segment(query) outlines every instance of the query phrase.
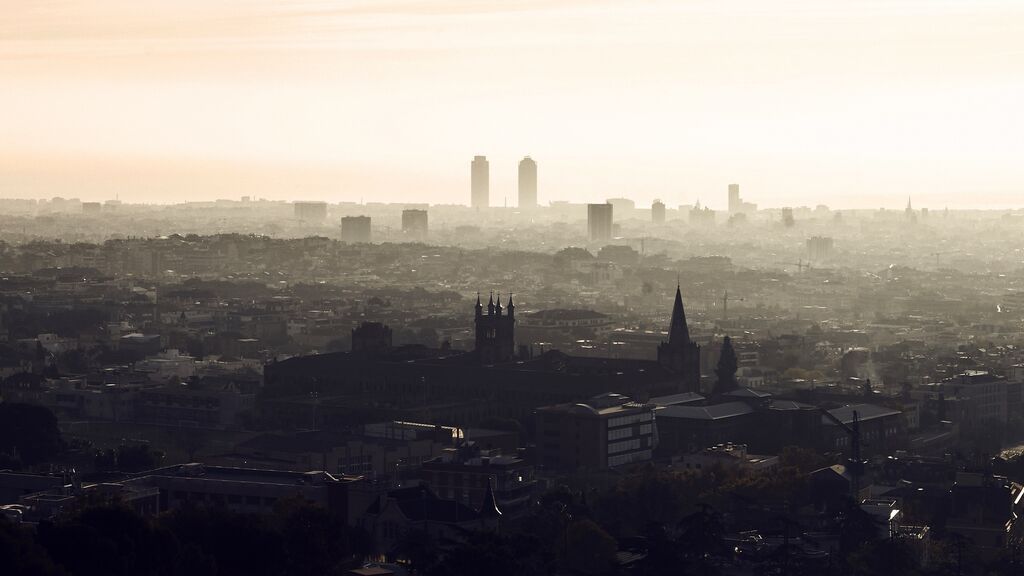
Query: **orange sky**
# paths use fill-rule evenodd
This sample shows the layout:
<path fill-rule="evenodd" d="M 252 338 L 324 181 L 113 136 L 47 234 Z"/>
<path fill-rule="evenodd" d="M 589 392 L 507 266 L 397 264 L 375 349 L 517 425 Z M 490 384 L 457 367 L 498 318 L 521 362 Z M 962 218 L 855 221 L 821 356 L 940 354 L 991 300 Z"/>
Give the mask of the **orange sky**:
<path fill-rule="evenodd" d="M 1024 178 L 1024 3 L 1008 1 L 622 1 L 396 0 L 277 2 L 266 0 L 0 0 L 0 195 L 7 197 L 73 197 L 153 202 L 249 195 L 288 199 L 469 202 L 469 160 L 478 153 L 491 159 L 492 204 L 515 203 L 515 163 L 527 153 L 539 162 L 540 200 L 594 201 L 626 195 L 644 204 L 657 196 L 672 205 L 700 200 L 714 207 L 724 204 L 726 183 L 739 182 L 745 198 L 766 206 L 827 203 L 839 207 L 902 206 L 910 194 L 918 206 L 1021 206 Z"/>

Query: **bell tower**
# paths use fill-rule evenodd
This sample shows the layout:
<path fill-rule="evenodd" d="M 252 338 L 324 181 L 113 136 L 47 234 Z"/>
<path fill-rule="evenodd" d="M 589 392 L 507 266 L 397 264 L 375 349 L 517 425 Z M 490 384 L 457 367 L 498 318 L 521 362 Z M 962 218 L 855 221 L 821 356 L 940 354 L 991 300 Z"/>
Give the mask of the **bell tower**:
<path fill-rule="evenodd" d="M 485 313 L 479 295 L 475 307 L 475 350 L 482 364 L 492 364 L 510 361 L 514 358 L 515 343 L 514 339 L 515 309 L 511 294 L 509 295 L 507 305 L 503 310 L 501 303 L 500 294 L 496 303 L 492 292 Z"/>

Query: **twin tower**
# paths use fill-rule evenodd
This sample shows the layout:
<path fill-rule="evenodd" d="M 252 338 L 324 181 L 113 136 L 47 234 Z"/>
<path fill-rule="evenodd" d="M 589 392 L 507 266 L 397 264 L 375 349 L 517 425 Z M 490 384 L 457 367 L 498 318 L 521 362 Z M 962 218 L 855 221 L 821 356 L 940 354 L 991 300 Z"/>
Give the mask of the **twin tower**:
<path fill-rule="evenodd" d="M 519 162 L 518 171 L 518 208 L 533 208 L 537 206 L 537 163 L 528 156 Z M 490 206 L 489 185 L 489 162 L 485 156 L 475 156 L 471 164 L 471 207 L 476 208 L 486 208 Z"/>

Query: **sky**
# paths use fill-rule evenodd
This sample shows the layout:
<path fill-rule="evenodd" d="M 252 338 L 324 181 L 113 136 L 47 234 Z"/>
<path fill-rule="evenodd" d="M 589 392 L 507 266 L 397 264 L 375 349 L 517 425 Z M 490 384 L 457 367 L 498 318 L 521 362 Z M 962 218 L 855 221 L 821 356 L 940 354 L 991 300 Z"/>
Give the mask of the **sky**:
<path fill-rule="evenodd" d="M 1024 208 L 1024 2 L 984 0 L 856 1 L 464 0 L 0 0 L 0 197 L 77 197 L 88 200 L 168 202 L 249 196 L 291 200 L 469 203 L 471 159 L 478 154 L 490 158 L 492 205 L 516 205 L 516 163 L 526 154 L 538 161 L 539 201 L 595 202 L 624 195 L 643 205 L 659 197 L 671 207 L 695 202 L 724 208 L 728 183 L 739 183 L 743 199 L 767 207 L 826 204 L 840 208 L 903 207 L 909 197 L 920 207 Z"/>

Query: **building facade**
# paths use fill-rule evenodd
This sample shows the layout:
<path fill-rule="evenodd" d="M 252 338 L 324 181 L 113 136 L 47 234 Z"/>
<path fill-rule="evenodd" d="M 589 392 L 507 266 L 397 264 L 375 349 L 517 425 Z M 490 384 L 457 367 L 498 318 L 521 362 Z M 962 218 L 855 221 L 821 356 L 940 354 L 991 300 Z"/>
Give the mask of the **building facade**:
<path fill-rule="evenodd" d="M 518 171 L 518 204 L 519 208 L 524 209 L 535 208 L 537 205 L 537 163 L 528 156 L 519 162 Z"/>
<path fill-rule="evenodd" d="M 485 156 L 475 156 L 471 164 L 471 206 L 476 209 L 489 207 L 489 163 Z"/>
<path fill-rule="evenodd" d="M 588 204 L 588 236 L 591 241 L 611 240 L 613 233 L 613 205 L 608 203 L 602 204 Z"/>

